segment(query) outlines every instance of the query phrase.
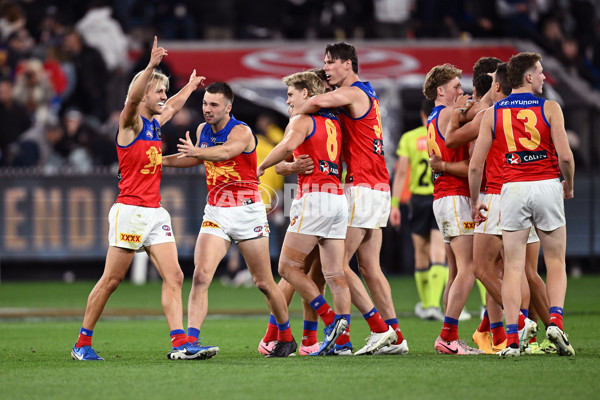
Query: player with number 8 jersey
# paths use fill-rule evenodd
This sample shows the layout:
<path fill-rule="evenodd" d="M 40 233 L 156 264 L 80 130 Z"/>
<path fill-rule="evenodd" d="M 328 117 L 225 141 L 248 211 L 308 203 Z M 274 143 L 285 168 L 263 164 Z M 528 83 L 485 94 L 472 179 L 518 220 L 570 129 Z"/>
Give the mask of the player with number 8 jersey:
<path fill-rule="evenodd" d="M 316 167 L 313 173 L 308 175 L 302 174 L 298 174 L 298 187 L 296 198 L 297 200 L 307 193 L 316 191 L 341 195 L 343 192 L 340 177 L 341 173 L 340 162 L 340 152 L 342 145 L 341 127 L 337 116 L 329 111 L 321 110 L 310 116 L 314 123 L 314 129 L 304 142 L 293 151 L 294 158 L 298 158 L 301 154 L 310 154 Z"/>
<path fill-rule="evenodd" d="M 325 338 L 318 351 L 310 355 L 324 355 L 334 347 L 337 340 L 348 327 L 350 316 L 350 293 L 344 271 L 343 258 L 346 233 L 347 208 L 339 177 L 339 160 L 341 149 L 341 128 L 337 117 L 329 111 L 320 110 L 310 114 L 292 115 L 283 139 L 269 154 L 257 169 L 257 176 L 261 177 L 266 169 L 286 159 L 292 154 L 297 157 L 305 153 L 312 158 L 315 168 L 311 175 L 298 175 L 299 190 L 297 196 L 290 207 L 290 223 L 282 247 L 279 264 L 279 273 L 320 316 L 325 324 Z M 313 95 L 324 92 L 324 84 L 313 71 L 295 73 L 283 79 L 287 87 L 287 103 L 295 111 Z M 318 245 L 323 275 L 330 288 L 333 299 L 333 311 L 324 298 L 314 281 L 306 275 L 304 265 L 308 256 Z"/>
<path fill-rule="evenodd" d="M 361 81 L 358 75 L 359 66 L 356 48 L 349 43 L 339 42 L 326 45 L 323 69 L 330 85 L 337 87 L 334 91 L 312 97 L 300 107 L 299 113 L 311 114 L 322 108 L 337 108 L 344 133 L 343 152 L 347 170 L 344 189 L 348 206 L 348 223 L 344 253 L 344 269 L 350 285 L 353 303 L 359 310 L 369 325 L 371 333 L 365 346 L 354 354 L 408 354 L 408 347 L 400 330 L 393 302 L 390 285 L 382 271 L 379 260 L 382 240 L 381 228 L 387 225 L 391 204 L 389 177 L 384 157 L 382 124 L 377 95 L 369 82 Z M 370 288 L 373 302 L 360 279 L 348 264 L 357 251 L 366 285 Z M 335 345 L 349 347 L 349 331 Z"/>

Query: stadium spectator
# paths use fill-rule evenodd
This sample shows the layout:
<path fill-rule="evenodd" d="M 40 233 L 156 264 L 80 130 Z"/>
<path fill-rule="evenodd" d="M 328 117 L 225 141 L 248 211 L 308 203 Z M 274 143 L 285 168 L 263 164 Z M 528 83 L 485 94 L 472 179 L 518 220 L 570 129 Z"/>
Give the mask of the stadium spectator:
<path fill-rule="evenodd" d="M 112 17 L 112 9 L 105 0 L 92 0 L 85 15 L 75 24 L 75 28 L 87 45 L 96 49 L 102 56 L 108 72 L 107 79 L 104 83 L 106 87 L 105 107 L 109 111 L 121 109 L 123 99 L 125 95 L 127 83 L 127 76 L 130 66 L 128 54 L 128 39 L 117 20 Z"/>
<path fill-rule="evenodd" d="M 95 49 L 85 44 L 80 34 L 74 30 L 70 30 L 64 34 L 63 49 L 68 57 L 68 60 L 74 65 L 76 74 L 76 82 L 74 90 L 71 96 L 65 100 L 64 107 L 79 107 L 84 114 L 94 117 L 99 121 L 103 121 L 107 117 L 106 104 L 106 88 L 109 77 L 107 68 L 101 54 Z"/>
<path fill-rule="evenodd" d="M 30 115 L 26 108 L 14 100 L 14 88 L 13 81 L 9 78 L 4 77 L 0 79 L 0 119 L 2 121 L 2 133 L 0 136 L 0 165 L 6 165 L 6 158 L 10 144 L 17 141 L 23 132 L 25 132 L 32 124 Z"/>
<path fill-rule="evenodd" d="M 51 102 L 54 97 L 55 93 L 41 61 L 37 59 L 31 58 L 32 59 L 23 60 L 19 65 L 16 72 L 16 81 L 14 87 L 14 100 L 26 108 L 34 122 L 44 123 L 50 116 L 53 112 L 51 106 Z"/>

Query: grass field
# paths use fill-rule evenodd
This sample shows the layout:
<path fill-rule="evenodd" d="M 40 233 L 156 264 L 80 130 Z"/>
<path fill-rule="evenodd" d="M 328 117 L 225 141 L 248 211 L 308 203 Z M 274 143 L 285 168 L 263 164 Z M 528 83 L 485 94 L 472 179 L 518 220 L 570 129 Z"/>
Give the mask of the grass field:
<path fill-rule="evenodd" d="M 445 356 L 434 353 L 433 345 L 442 323 L 419 320 L 411 315 L 417 297 L 413 279 L 408 277 L 392 278 L 391 283 L 401 328 L 411 350 L 408 356 L 348 357 L 292 357 L 285 359 L 266 359 L 257 353 L 256 347 L 265 329 L 268 316 L 262 295 L 255 289 L 230 289 L 216 282 L 211 286 L 209 316 L 202 330 L 203 343 L 221 347 L 218 357 L 203 361 L 171 361 L 166 358 L 170 345 L 166 323 L 160 309 L 160 283 L 137 286 L 125 282 L 111 298 L 94 334 L 94 347 L 106 361 L 102 363 L 80 363 L 70 360 L 70 350 L 77 337 L 87 296 L 95 282 L 3 282 L 0 286 L 0 399 L 153 399 L 180 398 L 225 399 L 372 399 L 376 398 L 459 399 L 485 398 L 594 399 L 600 392 L 600 276 L 585 276 L 578 279 L 570 279 L 565 308 L 565 325 L 577 355 L 571 358 L 553 356 L 526 356 L 516 359 L 500 359 L 495 356 Z M 353 308 L 351 336 L 355 349 L 361 347 L 369 329 L 357 311 Z M 300 301 L 296 297 L 291 305 L 292 329 L 296 339 L 300 339 L 302 326 Z M 479 323 L 476 315 L 472 320 L 460 323 L 459 332 L 462 338 L 469 338 Z M 478 296 L 474 290 L 466 307 L 478 314 L 479 305 Z M 185 281 L 184 294 L 189 293 L 190 281 Z"/>

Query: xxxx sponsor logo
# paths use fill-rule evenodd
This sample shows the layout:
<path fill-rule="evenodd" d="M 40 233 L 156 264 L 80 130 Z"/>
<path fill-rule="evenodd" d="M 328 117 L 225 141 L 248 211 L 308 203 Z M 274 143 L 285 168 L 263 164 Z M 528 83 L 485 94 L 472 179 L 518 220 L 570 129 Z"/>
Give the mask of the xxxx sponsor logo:
<path fill-rule="evenodd" d="M 134 234 L 120 233 L 120 241 L 122 241 L 130 243 L 141 243 L 141 235 L 137 234 Z"/>
<path fill-rule="evenodd" d="M 475 229 L 476 224 L 474 223 L 476 222 L 463 222 L 463 228 L 466 229 Z"/>
<path fill-rule="evenodd" d="M 204 222 L 203 220 L 201 227 L 204 228 L 219 228 L 219 224 L 215 223 L 214 222 L 205 220 Z"/>

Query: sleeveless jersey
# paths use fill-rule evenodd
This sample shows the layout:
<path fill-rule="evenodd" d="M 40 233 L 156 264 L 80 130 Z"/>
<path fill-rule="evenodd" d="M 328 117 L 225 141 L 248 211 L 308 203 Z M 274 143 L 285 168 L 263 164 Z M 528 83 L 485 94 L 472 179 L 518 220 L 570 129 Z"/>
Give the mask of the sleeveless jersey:
<path fill-rule="evenodd" d="M 554 145 L 551 138 L 550 127 L 543 110 L 545 99 L 539 98 L 530 93 L 510 94 L 506 99 L 497 102 L 494 106 L 494 135 L 503 149 L 503 182 L 524 181 L 534 181 L 552 179 L 560 176 L 560 171 Z"/>
<path fill-rule="evenodd" d="M 484 192 L 487 194 L 500 194 L 503 183 L 504 183 L 503 178 L 502 166 L 504 153 L 503 152 L 500 144 L 497 139 L 494 139 L 491 146 L 485 162 L 485 181 Z"/>
<path fill-rule="evenodd" d="M 124 204 L 154 208 L 160 207 L 160 186 L 162 174 L 162 147 L 160 125 L 156 119 L 150 121 L 142 116 L 143 127 L 132 143 L 126 146 L 121 146 L 116 143 L 119 166 L 119 194 L 115 202 Z"/>
<path fill-rule="evenodd" d="M 428 118 L 427 125 L 427 137 L 428 153 L 438 155 L 443 161 L 450 162 L 457 162 L 469 159 L 469 154 L 468 145 L 464 145 L 456 149 L 450 149 L 445 146 L 445 139 L 439 129 L 438 122 L 439 113 L 446 107 L 441 105 L 435 107 Z M 457 195 L 470 197 L 470 194 L 467 177 L 459 177 L 446 173 L 433 173 L 434 189 L 434 199 L 438 199 L 446 196 Z"/>
<path fill-rule="evenodd" d="M 400 139 L 396 155 L 409 158 L 410 168 L 409 191 L 414 194 L 419 195 L 432 195 L 434 190 L 427 146 L 427 129 L 423 125 L 413 130 L 404 133 Z"/>
<path fill-rule="evenodd" d="M 208 204 L 220 207 L 228 207 L 245 205 L 262 201 L 258 189 L 258 182 L 256 174 L 257 164 L 256 146 L 257 140 L 253 132 L 255 147 L 252 151 L 247 153 L 243 152 L 231 159 L 223 161 L 204 161 L 208 191 Z M 203 148 L 224 145 L 232 129 L 239 124 L 247 125 L 231 116 L 225 127 L 214 134 L 211 125 L 205 124 L 201 132 L 198 145 Z"/>
<path fill-rule="evenodd" d="M 298 187 L 296 199 L 298 199 L 308 192 L 323 192 L 341 195 L 343 191 L 340 178 L 340 156 L 342 145 L 342 132 L 340 123 L 337 117 L 332 113 L 323 109 L 318 112 L 310 115 L 313 121 L 314 125 L 312 133 L 306 138 L 304 142 L 292 152 L 295 158 L 303 154 L 308 154 L 313 161 L 315 167 L 312 174 L 308 175 L 298 174 Z"/>
<path fill-rule="evenodd" d="M 341 109 L 339 116 L 344 133 L 343 146 L 344 160 L 347 166 L 346 183 L 354 185 L 365 186 L 379 190 L 389 190 L 389 177 L 384 158 L 383 139 L 381 119 L 379 109 L 379 102 L 376 94 L 369 82 L 362 82 L 358 81 L 351 85 L 357 87 L 368 95 L 371 103 L 371 107 L 366 114 L 358 118 L 353 118 Z"/>

